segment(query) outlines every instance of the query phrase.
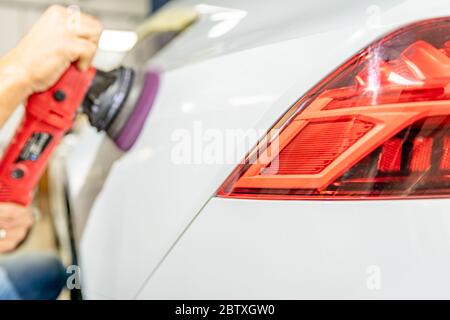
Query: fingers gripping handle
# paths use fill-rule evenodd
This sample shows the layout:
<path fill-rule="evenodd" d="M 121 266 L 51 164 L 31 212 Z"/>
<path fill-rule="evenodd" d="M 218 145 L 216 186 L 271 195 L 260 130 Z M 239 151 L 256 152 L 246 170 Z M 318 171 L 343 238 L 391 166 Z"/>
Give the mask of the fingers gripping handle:
<path fill-rule="evenodd" d="M 72 64 L 56 84 L 47 91 L 30 96 L 27 102 L 23 120 L 0 161 L 0 202 L 13 202 L 24 205 L 30 204 L 33 196 L 33 191 L 42 175 L 48 162 L 49 158 L 57 145 L 66 132 L 71 128 L 76 112 L 82 101 L 96 73 L 95 69 L 91 68 L 86 72 L 80 71 Z"/>

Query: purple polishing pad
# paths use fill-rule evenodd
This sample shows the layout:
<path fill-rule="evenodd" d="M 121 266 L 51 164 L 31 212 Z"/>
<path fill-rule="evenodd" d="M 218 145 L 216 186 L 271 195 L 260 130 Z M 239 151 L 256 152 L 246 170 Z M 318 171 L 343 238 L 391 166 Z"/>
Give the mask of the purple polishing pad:
<path fill-rule="evenodd" d="M 117 146 L 124 151 L 128 151 L 133 145 L 137 139 L 145 123 L 147 117 L 155 100 L 159 85 L 160 82 L 158 73 L 152 71 L 145 74 L 142 90 L 134 108 L 122 129 L 117 135 L 114 140 Z"/>

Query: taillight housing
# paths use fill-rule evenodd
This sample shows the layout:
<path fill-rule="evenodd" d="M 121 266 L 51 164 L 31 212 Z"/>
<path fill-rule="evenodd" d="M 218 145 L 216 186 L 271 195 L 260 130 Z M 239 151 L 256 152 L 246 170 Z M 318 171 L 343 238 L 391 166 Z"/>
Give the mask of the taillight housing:
<path fill-rule="evenodd" d="M 424 21 L 404 27 L 371 44 L 337 69 L 296 102 L 274 126 L 263 140 L 234 171 L 220 188 L 217 195 L 221 197 L 260 199 L 370 199 L 450 196 L 450 18 L 439 18 Z"/>

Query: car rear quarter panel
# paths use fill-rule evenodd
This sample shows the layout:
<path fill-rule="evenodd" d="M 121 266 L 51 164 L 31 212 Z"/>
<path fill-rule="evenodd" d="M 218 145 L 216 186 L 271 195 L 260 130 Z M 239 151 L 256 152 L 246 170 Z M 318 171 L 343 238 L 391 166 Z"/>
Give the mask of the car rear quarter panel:
<path fill-rule="evenodd" d="M 372 299 L 445 299 L 450 297 L 450 277 L 448 271 L 450 267 L 450 200 L 376 201 L 269 201 L 235 200 L 214 198 L 205 207 L 154 274 L 138 297 L 145 299 L 259 299 Z"/>
<path fill-rule="evenodd" d="M 424 6 L 422 1 L 405 0 L 396 2 L 378 1 L 353 8 L 350 0 L 332 20 L 325 12 L 305 24 L 317 25 L 317 21 L 323 22 L 316 32 L 312 26 L 306 34 L 298 35 L 290 28 L 287 37 L 246 48 L 229 47 L 233 39 L 226 35 L 222 44 L 225 49 L 220 51 L 221 42 L 207 37 L 213 25 L 205 17 L 161 52 L 147 67 L 161 71 L 161 88 L 154 107 L 140 138 L 132 150 L 115 162 L 91 212 L 81 239 L 80 249 L 85 293 L 86 298 L 201 298 L 376 297 L 415 296 L 426 293 L 436 284 L 435 295 L 443 295 L 449 278 L 444 276 L 449 263 L 447 207 L 448 200 L 357 202 L 254 201 L 211 199 L 215 191 L 231 171 L 236 164 L 176 164 L 171 160 L 173 131 L 181 129 L 192 132 L 195 122 L 200 121 L 203 128 L 224 131 L 231 128 L 266 130 L 304 93 L 332 70 L 376 38 L 402 24 L 420 19 L 450 14 L 449 2 L 437 0 Z M 270 16 L 270 9 L 264 10 L 254 2 L 233 2 L 227 5 L 249 11 L 242 24 L 250 18 L 255 24 Z M 366 289 L 367 268 L 373 265 L 380 268 L 383 276 L 381 292 Z M 289 9 L 303 12 L 300 2 L 291 1 Z M 186 48 L 186 62 L 177 59 Z M 276 21 L 281 25 L 285 22 L 281 13 Z M 245 38 L 251 42 L 252 34 L 244 32 Z M 203 37 L 203 46 L 198 44 L 198 37 Z M 261 34 L 255 32 L 253 36 L 261 40 Z M 231 33 L 240 31 L 239 23 Z"/>

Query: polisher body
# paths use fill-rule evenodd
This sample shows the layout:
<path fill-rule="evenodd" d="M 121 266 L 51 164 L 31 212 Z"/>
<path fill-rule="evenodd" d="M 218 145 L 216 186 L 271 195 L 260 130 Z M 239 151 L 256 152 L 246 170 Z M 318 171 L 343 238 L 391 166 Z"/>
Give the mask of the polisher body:
<path fill-rule="evenodd" d="M 71 128 L 78 108 L 81 104 L 96 74 L 96 70 L 91 67 L 87 72 L 81 72 L 72 64 L 54 86 L 47 91 L 30 96 L 26 105 L 24 118 L 11 142 L 5 152 L 0 163 L 0 202 L 12 202 L 24 205 L 29 205 L 33 197 L 33 191 L 44 171 L 52 152 L 66 132 Z"/>

